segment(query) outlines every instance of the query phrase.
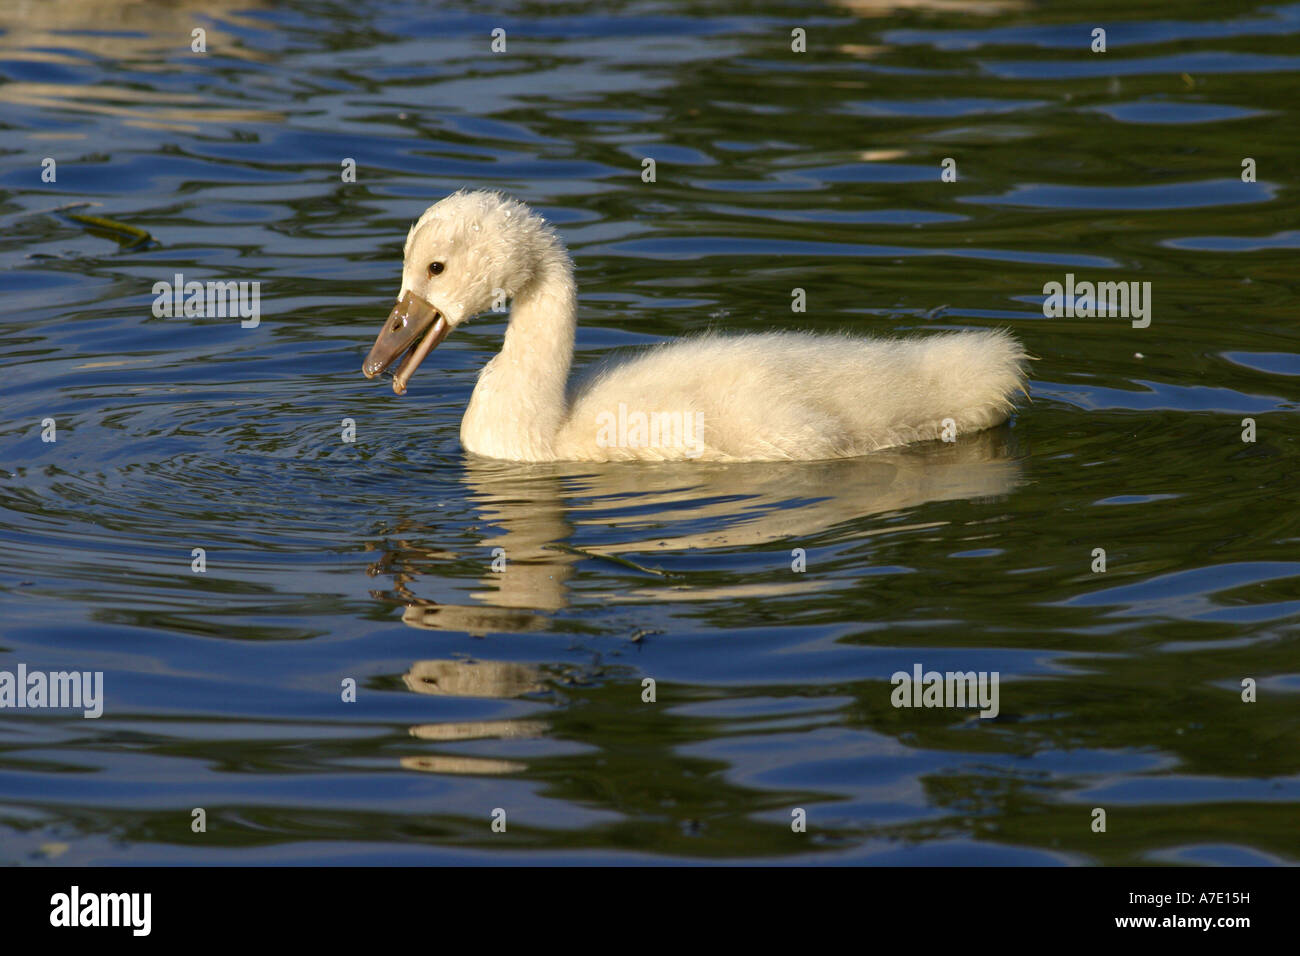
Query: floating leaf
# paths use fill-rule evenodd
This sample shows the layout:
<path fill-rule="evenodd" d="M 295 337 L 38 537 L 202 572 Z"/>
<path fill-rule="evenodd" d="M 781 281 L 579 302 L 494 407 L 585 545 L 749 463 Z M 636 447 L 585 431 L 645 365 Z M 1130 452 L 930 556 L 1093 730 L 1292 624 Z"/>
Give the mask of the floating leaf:
<path fill-rule="evenodd" d="M 138 227 L 100 216 L 64 212 L 65 217 L 84 226 L 91 232 L 110 238 L 131 249 L 142 247 L 156 241 L 149 232 Z"/>

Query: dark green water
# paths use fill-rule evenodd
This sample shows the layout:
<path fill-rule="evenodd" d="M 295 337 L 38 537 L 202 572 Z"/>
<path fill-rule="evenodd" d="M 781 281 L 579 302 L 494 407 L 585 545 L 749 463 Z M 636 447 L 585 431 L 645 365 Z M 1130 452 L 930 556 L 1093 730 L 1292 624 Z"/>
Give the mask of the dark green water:
<path fill-rule="evenodd" d="M 687 860 L 984 864 L 1295 863 L 1300 857 L 1300 523 L 1297 510 L 1297 159 L 1300 4 L 1162 3 L 1154 15 L 1120 2 L 745 4 L 627 4 L 143 3 L 59 1 L 0 5 L 0 669 L 103 671 L 104 715 L 0 709 L 0 863 L 603 861 Z M 499 315 L 474 322 L 432 355 L 402 400 L 358 372 L 396 291 L 405 230 L 429 202 L 462 185 L 506 189 L 546 213 L 574 252 L 582 298 L 579 358 L 706 329 L 806 328 L 876 333 L 1007 327 L 1034 353 L 1032 402 L 995 432 L 854 461 L 794 465 L 526 466 L 469 460 L 457 443 L 461 410 L 504 329 Z M 153 317 L 151 287 L 179 272 L 192 279 L 260 281 L 262 321 Z M 1000 713 L 891 707 L 891 674 L 914 667 L 1000 674 Z M 1152 284 L 1149 328 L 1121 318 L 1044 318 L 1043 287 L 1066 277 Z M 75 203 L 153 234 L 143 247 L 51 211 Z M 807 29 L 807 53 L 790 51 L 791 28 Z M 194 27 L 207 29 L 207 54 L 189 51 Z M 807 290 L 807 314 L 789 310 L 794 287 Z M 808 832 L 791 832 L 792 808 L 807 811 Z M 343 159 L 356 159 L 357 183 L 340 182 Z M 957 182 L 939 181 L 944 158 L 957 160 Z M 1108 52 L 1088 50 L 1100 25 Z"/>

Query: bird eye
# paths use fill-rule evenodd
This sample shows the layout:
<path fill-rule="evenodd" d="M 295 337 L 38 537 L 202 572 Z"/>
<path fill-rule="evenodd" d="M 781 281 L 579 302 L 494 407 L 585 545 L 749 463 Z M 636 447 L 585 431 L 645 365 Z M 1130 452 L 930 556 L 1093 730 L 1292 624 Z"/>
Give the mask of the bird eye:
<path fill-rule="evenodd" d="M 428 274 L 430 278 L 434 277 L 442 273 L 444 269 L 444 264 L 440 262 L 430 262 L 428 269 Z"/>

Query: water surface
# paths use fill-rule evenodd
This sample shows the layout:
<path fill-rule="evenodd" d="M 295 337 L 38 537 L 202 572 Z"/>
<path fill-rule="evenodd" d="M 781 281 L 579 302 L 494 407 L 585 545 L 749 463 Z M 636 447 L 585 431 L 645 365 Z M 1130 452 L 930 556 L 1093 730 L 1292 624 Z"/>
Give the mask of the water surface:
<path fill-rule="evenodd" d="M 1144 14 L 1128 4 L 854 0 L 810 6 L 641 3 L 431 7 L 413 2 L 54 2 L 0 10 L 0 363 L 0 667 L 104 672 L 105 715 L 0 710 L 0 863 L 753 861 L 992 864 L 1295 863 L 1300 857 L 1300 523 L 1297 519 L 1296 147 L 1300 4 L 1178 2 Z M 799 328 L 885 334 L 1011 328 L 1034 356 L 1031 403 L 996 431 L 842 462 L 775 465 L 526 466 L 469 459 L 458 445 L 460 412 L 505 326 L 485 315 L 434 352 L 402 399 L 358 368 L 397 290 L 402 239 L 426 204 L 460 186 L 507 189 L 553 220 L 576 257 L 582 310 L 578 360 L 701 330 Z M 1001 713 L 893 708 L 890 675 L 914 666 L 1001 674 Z M 153 317 L 151 288 L 174 276 L 261 282 L 261 321 Z M 1152 283 L 1153 321 L 1043 317 L 1043 284 L 1066 277 Z M 140 246 L 54 211 L 80 202 L 155 237 Z M 1108 53 L 1089 52 L 1094 27 L 1108 28 Z M 790 51 L 792 28 L 807 29 L 808 52 Z M 206 29 L 207 54 L 189 51 L 193 28 Z M 656 158 L 657 182 L 641 182 L 642 158 Z M 791 313 L 793 288 L 806 289 L 808 312 Z M 791 832 L 792 809 L 807 811 L 808 833 Z M 493 809 L 507 810 L 507 833 L 490 831 Z"/>

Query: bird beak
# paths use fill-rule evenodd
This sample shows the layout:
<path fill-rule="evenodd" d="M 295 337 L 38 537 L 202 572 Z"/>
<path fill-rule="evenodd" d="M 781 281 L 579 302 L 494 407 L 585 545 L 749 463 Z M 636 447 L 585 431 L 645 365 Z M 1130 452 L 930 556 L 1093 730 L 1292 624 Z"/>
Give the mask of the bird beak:
<path fill-rule="evenodd" d="M 385 370 L 400 356 L 407 353 L 394 372 L 393 389 L 398 396 L 404 394 L 410 377 L 425 358 L 449 333 L 450 326 L 444 316 L 427 301 L 408 291 L 397 302 L 376 339 L 362 369 L 366 378 L 372 378 Z"/>

